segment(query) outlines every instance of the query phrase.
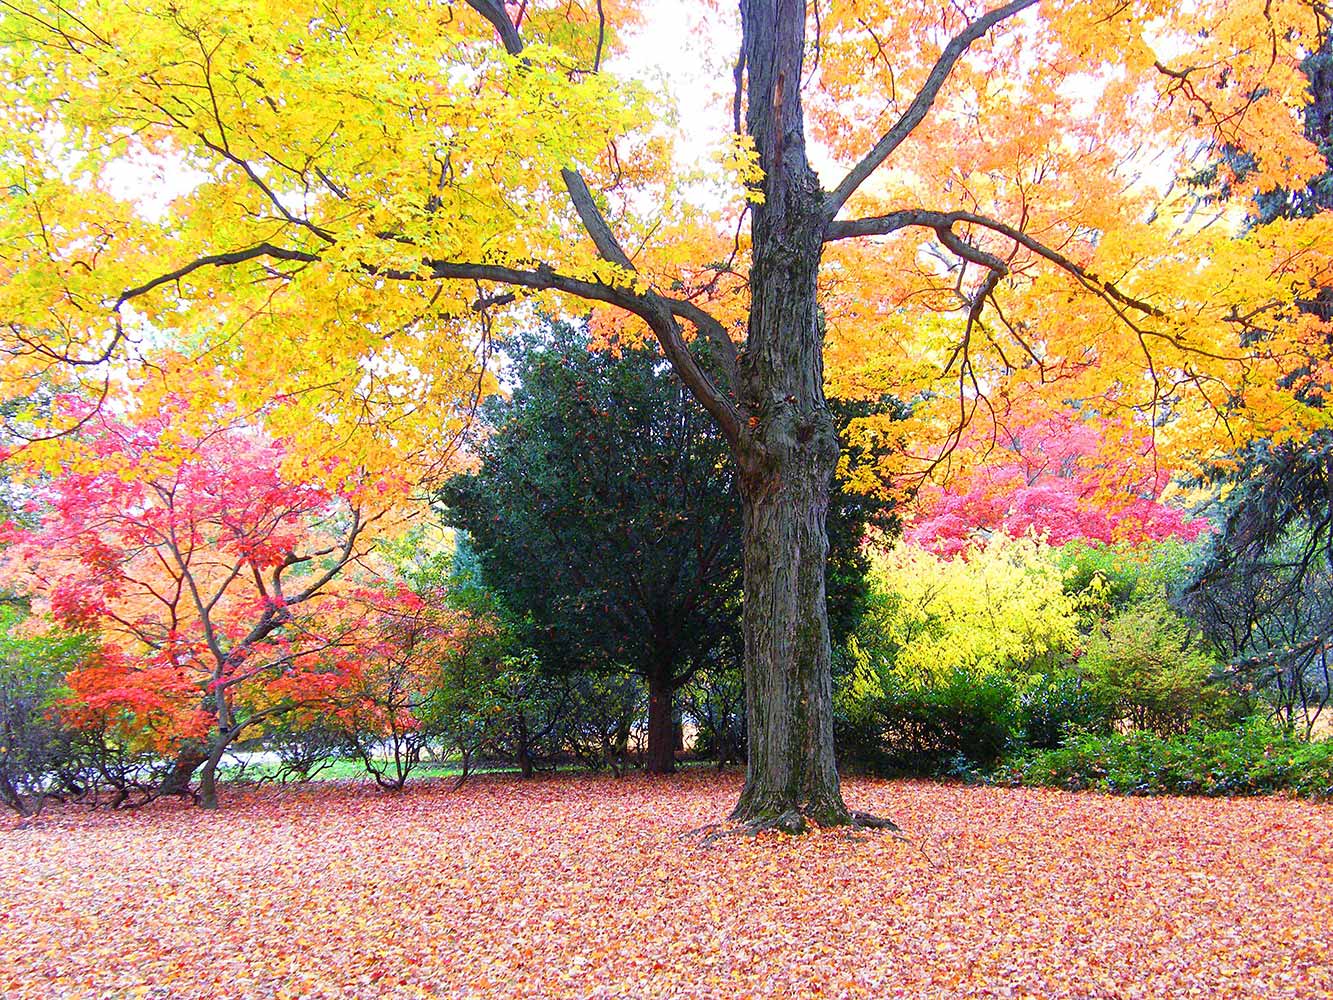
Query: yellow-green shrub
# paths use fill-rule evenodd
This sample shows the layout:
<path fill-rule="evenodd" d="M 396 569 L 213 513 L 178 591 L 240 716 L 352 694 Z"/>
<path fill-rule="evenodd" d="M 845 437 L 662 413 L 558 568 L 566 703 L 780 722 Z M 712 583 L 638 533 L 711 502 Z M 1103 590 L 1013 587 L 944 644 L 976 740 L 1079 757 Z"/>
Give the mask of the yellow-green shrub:
<path fill-rule="evenodd" d="M 890 669 L 903 683 L 916 683 L 931 675 L 942 676 L 959 669 L 980 675 L 998 670 L 1028 670 L 1052 667 L 1077 647 L 1080 598 L 1065 592 L 1064 573 L 1049 546 L 1035 538 L 1013 539 L 998 535 L 950 560 L 905 542 L 870 553 L 871 604 L 853 641 L 852 660 Z"/>

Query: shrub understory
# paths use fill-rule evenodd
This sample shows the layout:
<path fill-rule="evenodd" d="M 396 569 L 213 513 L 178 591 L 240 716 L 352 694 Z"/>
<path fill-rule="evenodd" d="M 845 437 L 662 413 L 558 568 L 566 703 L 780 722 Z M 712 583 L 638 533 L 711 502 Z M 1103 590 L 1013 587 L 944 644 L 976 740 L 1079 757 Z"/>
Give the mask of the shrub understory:
<path fill-rule="evenodd" d="M 1267 720 L 1255 718 L 1229 729 L 1210 730 L 1198 724 L 1183 734 L 1163 737 L 1146 730 L 1111 734 L 1072 733 L 1057 749 L 1020 752 L 988 771 L 960 766 L 958 773 L 968 779 L 1008 785 L 1046 786 L 1139 795 L 1182 794 L 1229 796 L 1283 793 L 1312 798 L 1333 798 L 1333 740 L 1306 742 L 1280 729 Z"/>

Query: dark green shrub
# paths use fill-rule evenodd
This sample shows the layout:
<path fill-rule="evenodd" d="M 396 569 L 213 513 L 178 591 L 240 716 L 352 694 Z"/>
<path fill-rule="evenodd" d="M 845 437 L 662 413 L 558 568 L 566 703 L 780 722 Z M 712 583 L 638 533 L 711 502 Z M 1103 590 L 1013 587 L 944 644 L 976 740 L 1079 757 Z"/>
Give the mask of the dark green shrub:
<path fill-rule="evenodd" d="M 1072 669 L 1054 673 L 1032 676 L 1018 698 L 1018 739 L 1025 746 L 1038 749 L 1056 749 L 1070 732 L 1107 732 L 1112 722 L 1111 706 L 1093 690 L 1082 675 Z"/>
<path fill-rule="evenodd" d="M 941 775 L 956 767 L 958 758 L 982 766 L 996 761 L 1010 745 L 1018 724 L 1017 693 L 1011 680 L 996 671 L 979 675 L 959 668 L 909 684 L 894 681 L 892 674 L 876 678 L 865 667 L 855 672 L 838 696 L 840 750 L 844 758 L 886 774 Z"/>
<path fill-rule="evenodd" d="M 1164 737 L 1148 731 L 1113 734 L 1074 733 L 1056 750 L 1024 753 L 1007 761 L 990 775 L 991 780 L 1003 783 L 1097 790 L 1123 794 L 1171 794 L 1248 795 L 1284 792 L 1311 797 L 1333 797 L 1333 741 L 1306 742 L 1279 728 L 1268 719 L 1256 717 L 1229 729 L 1211 730 L 1198 724 L 1182 734 Z"/>
<path fill-rule="evenodd" d="M 25 635 L 22 630 L 24 613 L 20 608 L 0 606 L 0 803 L 24 815 L 38 811 L 46 798 L 82 794 L 89 789 L 79 735 L 65 725 L 54 707 L 61 697 L 66 672 L 81 663 L 93 647 L 86 636 L 58 632 L 44 635 Z"/>

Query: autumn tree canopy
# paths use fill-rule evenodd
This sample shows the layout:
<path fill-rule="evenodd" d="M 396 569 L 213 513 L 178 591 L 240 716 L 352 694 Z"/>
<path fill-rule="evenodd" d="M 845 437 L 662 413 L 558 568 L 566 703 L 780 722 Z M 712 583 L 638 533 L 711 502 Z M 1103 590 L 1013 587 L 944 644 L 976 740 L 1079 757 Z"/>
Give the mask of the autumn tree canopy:
<path fill-rule="evenodd" d="M 1131 421 L 1089 418 L 1067 408 L 1014 410 L 966 429 L 949 460 L 957 466 L 944 484 L 924 483 L 914 498 L 915 517 L 905 536 L 909 541 L 944 554 L 962 553 L 977 536 L 997 531 L 1016 538 L 1032 532 L 1057 545 L 1074 540 L 1139 544 L 1174 538 L 1193 540 L 1206 530 L 1207 522 L 1163 501 L 1171 480 L 1171 470 L 1158 461 L 1150 430 Z"/>
<path fill-rule="evenodd" d="M 1325 29 L 1323 6 L 1310 0 L 924 2 L 748 0 L 735 9 L 701 2 L 696 42 L 718 72 L 716 120 L 732 122 L 712 171 L 675 153 L 680 136 L 703 133 L 702 122 L 675 121 L 658 88 L 633 77 L 629 52 L 643 11 L 627 1 L 363 5 L 355 0 L 185 0 L 165 6 L 21 0 L 0 14 L 4 196 L 0 222 L 0 307 L 7 393 L 74 372 L 98 395 L 148 365 L 206 391 L 212 372 L 228 370 L 230 399 L 354 477 L 369 469 L 433 470 L 432 444 L 457 432 L 487 379 L 477 353 L 536 306 L 594 305 L 608 337 L 651 336 L 729 443 L 742 493 L 750 769 L 736 817 L 786 829 L 849 820 L 834 770 L 824 574 L 825 512 L 839 444 L 824 392 L 908 400 L 910 417 L 889 427 L 867 419 L 861 433 L 887 436 L 896 455 L 865 475 L 925 472 L 1003 398 L 1055 399 L 1145 421 L 1165 454 L 1202 455 L 1257 434 L 1295 440 L 1326 417 L 1293 389 L 1290 372 L 1327 373 L 1324 321 L 1290 307 L 1327 273 L 1327 223 L 1318 216 L 1244 230 L 1242 200 L 1275 187 L 1297 189 L 1323 166 L 1298 121 L 1308 93 L 1298 65 Z M 1197 156 L 1229 149 L 1206 189 L 1174 182 L 1197 172 Z M 699 337 L 712 343 L 722 374 L 712 379 L 690 348 Z M 142 182 L 154 174 L 188 181 L 169 199 Z"/>

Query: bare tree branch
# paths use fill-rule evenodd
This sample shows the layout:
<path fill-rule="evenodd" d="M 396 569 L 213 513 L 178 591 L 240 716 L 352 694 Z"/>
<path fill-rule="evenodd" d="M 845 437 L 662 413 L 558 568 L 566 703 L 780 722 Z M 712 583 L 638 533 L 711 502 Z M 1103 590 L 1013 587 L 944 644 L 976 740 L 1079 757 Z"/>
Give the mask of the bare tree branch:
<path fill-rule="evenodd" d="M 832 220 L 850 197 L 861 185 L 912 133 L 925 117 L 957 62 L 972 44 L 996 25 L 1035 4 L 1039 0 L 1012 0 L 1006 4 L 970 23 L 946 45 L 919 92 L 904 113 L 866 155 L 856 164 L 825 201 L 825 219 Z"/>

